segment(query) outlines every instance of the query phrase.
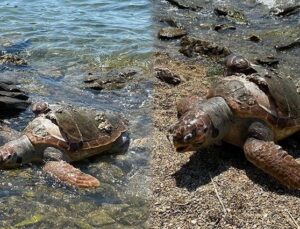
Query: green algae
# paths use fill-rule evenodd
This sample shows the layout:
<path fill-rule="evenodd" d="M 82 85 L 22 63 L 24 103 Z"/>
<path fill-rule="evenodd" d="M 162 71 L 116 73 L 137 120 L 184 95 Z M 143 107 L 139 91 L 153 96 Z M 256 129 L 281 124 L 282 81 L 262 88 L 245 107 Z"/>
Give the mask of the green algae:
<path fill-rule="evenodd" d="M 26 219 L 15 225 L 15 227 L 22 227 L 32 225 L 38 223 L 44 219 L 44 216 L 40 214 L 35 214 L 37 215 L 33 215 L 31 218 L 27 219 Z"/>

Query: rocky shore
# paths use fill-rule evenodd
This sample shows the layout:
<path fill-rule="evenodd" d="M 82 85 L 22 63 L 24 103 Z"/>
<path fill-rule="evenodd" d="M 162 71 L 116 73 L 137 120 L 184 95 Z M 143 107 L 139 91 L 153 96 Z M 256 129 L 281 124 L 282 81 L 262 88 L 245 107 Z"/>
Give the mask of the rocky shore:
<path fill-rule="evenodd" d="M 194 95 L 204 99 L 207 90 L 214 81 L 223 76 L 224 66 L 224 57 L 231 53 L 236 53 L 244 56 L 260 67 L 283 74 L 299 83 L 299 72 L 296 66 L 300 63 L 296 55 L 300 54 L 297 47 L 300 30 L 295 27 L 294 21 L 299 20 L 298 5 L 288 6 L 275 6 L 271 9 L 257 2 L 238 3 L 232 1 L 225 5 L 212 1 L 199 5 L 199 1 L 181 1 L 155 1 L 154 20 L 158 36 L 155 45 L 156 51 L 153 57 L 155 82 L 154 87 L 153 119 L 154 125 L 153 137 L 155 142 L 151 160 L 152 176 L 152 189 L 153 193 L 150 210 L 150 222 L 151 228 L 290 228 L 297 228 L 300 221 L 299 206 L 300 191 L 292 191 L 282 186 L 259 170 L 246 160 L 241 149 L 225 144 L 209 148 L 200 152 L 191 152 L 182 154 L 176 153 L 168 138 L 168 130 L 177 119 L 176 104 L 181 98 Z M 299 134 L 283 142 L 283 147 L 296 157 L 299 157 Z M 180 38 L 176 29 L 171 40 L 170 26 L 184 31 L 188 34 Z M 167 27 L 168 40 L 160 34 Z M 284 26 L 290 22 L 290 27 Z"/>

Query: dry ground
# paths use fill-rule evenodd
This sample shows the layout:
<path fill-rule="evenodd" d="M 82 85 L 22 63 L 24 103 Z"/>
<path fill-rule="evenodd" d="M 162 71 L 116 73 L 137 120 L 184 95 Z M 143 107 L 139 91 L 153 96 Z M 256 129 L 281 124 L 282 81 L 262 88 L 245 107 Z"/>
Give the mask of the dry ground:
<path fill-rule="evenodd" d="M 153 196 L 151 202 L 151 210 L 150 222 L 151 228 L 250 228 L 299 228 L 300 222 L 300 192 L 287 190 L 270 177 L 251 165 L 245 158 L 241 150 L 225 144 L 200 152 L 194 152 L 179 154 L 175 152 L 167 137 L 168 129 L 176 120 L 176 101 L 187 95 L 204 95 L 208 87 L 205 67 L 198 63 L 193 64 L 175 60 L 163 54 L 156 54 L 153 66 L 167 68 L 172 72 L 186 79 L 178 86 L 171 86 L 156 79 L 154 89 L 153 119 L 155 125 L 153 133 L 154 141 L 154 147 L 151 164 L 153 176 L 152 185 Z M 299 146 L 298 139 L 294 138 L 287 143 L 293 152 Z"/>

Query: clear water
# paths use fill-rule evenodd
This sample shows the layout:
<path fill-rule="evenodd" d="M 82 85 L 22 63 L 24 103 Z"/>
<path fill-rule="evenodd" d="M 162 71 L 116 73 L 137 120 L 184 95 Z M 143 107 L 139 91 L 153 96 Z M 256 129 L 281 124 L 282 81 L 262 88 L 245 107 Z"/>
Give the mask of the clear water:
<path fill-rule="evenodd" d="M 121 112 L 129 119 L 132 142 L 142 142 L 150 128 L 149 105 L 150 86 L 148 66 L 151 49 L 152 30 L 150 20 L 150 3 L 146 0 L 55 0 L 49 1 L 27 0 L 0 1 L 0 50 L 7 50 L 15 45 L 17 51 L 29 64 L 25 69 L 10 68 L 0 73 L 0 77 L 10 77 L 17 78 L 29 93 L 33 101 L 38 100 L 45 100 L 51 103 L 62 101 L 80 106 L 93 107 L 101 109 L 109 109 Z M 126 155 L 110 155 L 83 162 L 76 165 L 84 171 L 97 177 L 101 183 L 101 187 L 95 190 L 87 191 L 77 190 L 64 186 L 45 175 L 37 164 L 19 170 L 0 171 L 0 227 L 43 228 L 123 228 L 127 226 L 142 228 L 146 227 L 148 214 L 147 201 L 149 191 L 148 156 L 150 149 L 146 146 L 133 143 Z M 123 89 L 96 93 L 83 89 L 83 79 L 90 73 L 97 73 L 113 69 L 121 69 L 127 67 L 134 67 L 141 73 Z M 29 110 L 19 118 L 10 120 L 17 129 L 22 129 L 31 117 Z"/>

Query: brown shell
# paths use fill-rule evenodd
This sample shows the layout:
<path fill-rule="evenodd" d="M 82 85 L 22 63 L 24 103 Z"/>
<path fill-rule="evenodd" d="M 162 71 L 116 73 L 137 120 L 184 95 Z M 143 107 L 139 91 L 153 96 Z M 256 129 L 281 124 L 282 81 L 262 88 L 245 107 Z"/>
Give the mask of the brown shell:
<path fill-rule="evenodd" d="M 296 88 L 291 79 L 284 79 L 275 75 L 271 77 L 264 77 L 252 74 L 253 75 L 248 76 L 241 74 L 242 75 L 231 76 L 227 77 L 216 83 L 216 84 L 209 92 L 208 98 L 218 96 L 223 97 L 231 108 L 237 117 L 259 119 L 263 120 L 275 128 L 281 129 L 286 128 L 292 128 L 296 130 L 300 128 L 300 96 L 297 92 Z"/>
<path fill-rule="evenodd" d="M 124 120 L 119 116 L 111 112 L 99 112 L 95 110 L 76 108 L 69 106 L 54 105 L 50 107 L 51 111 L 46 114 L 35 119 L 30 123 L 24 131 L 25 133 L 33 143 L 42 145 L 55 147 L 67 152 L 71 160 L 78 160 L 91 155 L 97 154 L 100 152 L 109 150 L 113 145 L 113 144 L 123 133 L 127 131 L 127 126 Z"/>

